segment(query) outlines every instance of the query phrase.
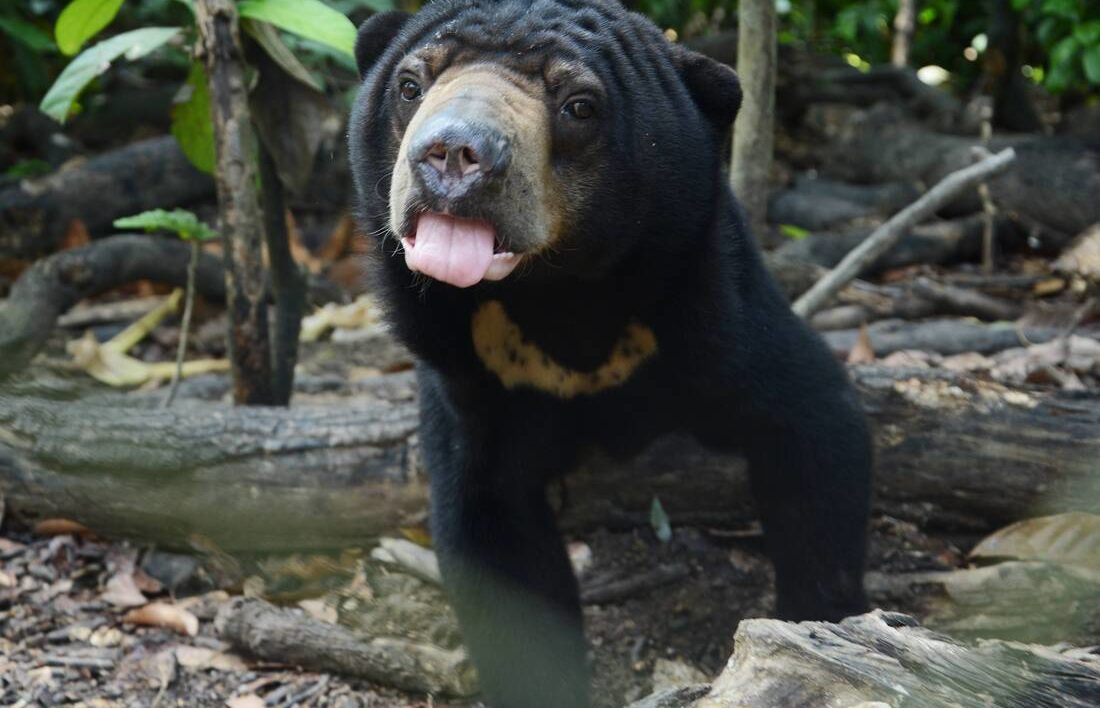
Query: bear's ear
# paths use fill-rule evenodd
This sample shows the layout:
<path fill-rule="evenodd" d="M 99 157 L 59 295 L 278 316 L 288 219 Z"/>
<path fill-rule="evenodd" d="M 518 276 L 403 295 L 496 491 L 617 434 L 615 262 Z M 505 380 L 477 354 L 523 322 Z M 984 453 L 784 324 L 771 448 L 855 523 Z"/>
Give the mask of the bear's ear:
<path fill-rule="evenodd" d="M 412 16 L 408 13 L 399 11 L 388 11 L 374 14 L 360 25 L 355 45 L 355 55 L 360 78 L 364 78 L 374 64 Z"/>
<path fill-rule="evenodd" d="M 742 92 L 737 74 L 731 67 L 677 44 L 671 44 L 674 63 L 685 84 L 701 112 L 722 132 L 730 130 L 740 107 L 742 99 Z"/>

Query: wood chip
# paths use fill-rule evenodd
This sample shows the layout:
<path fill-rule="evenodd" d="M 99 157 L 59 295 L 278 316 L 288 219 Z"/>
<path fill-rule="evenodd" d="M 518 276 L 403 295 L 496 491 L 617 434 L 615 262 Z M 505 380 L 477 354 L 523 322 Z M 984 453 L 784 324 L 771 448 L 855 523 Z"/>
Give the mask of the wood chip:
<path fill-rule="evenodd" d="M 124 622 L 132 624 L 167 628 L 188 636 L 194 636 L 199 630 L 199 620 L 190 612 L 178 606 L 162 602 L 155 602 L 129 612 L 122 618 Z"/>

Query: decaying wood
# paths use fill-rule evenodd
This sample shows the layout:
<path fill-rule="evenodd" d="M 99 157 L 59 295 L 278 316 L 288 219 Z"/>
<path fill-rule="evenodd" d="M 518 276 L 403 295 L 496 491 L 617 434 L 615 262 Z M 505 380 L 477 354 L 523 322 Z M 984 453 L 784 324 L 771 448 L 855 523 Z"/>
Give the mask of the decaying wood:
<path fill-rule="evenodd" d="M 737 629 L 735 654 L 706 697 L 698 701 L 679 704 L 681 708 L 727 708 L 764 705 L 773 708 L 801 708 L 809 706 L 903 705 L 918 708 L 982 705 L 1027 708 L 1087 708 L 1100 704 L 1100 663 L 1064 656 L 1056 650 L 994 639 L 972 647 L 920 627 L 914 618 L 896 613 L 877 612 L 832 624 L 818 622 L 792 623 L 764 619 L 744 620 Z"/>
<path fill-rule="evenodd" d="M 39 260 L 16 281 L 8 298 L 0 302 L 0 380 L 23 369 L 46 343 L 60 316 L 82 300 L 139 280 L 144 280 L 181 287 L 186 283 L 190 250 L 184 242 L 170 238 L 124 234 L 98 240 L 86 246 L 57 253 Z M 220 258 L 200 253 L 196 282 L 198 294 L 213 302 L 225 302 L 224 266 Z M 312 276 L 309 282 L 309 301 L 319 304 L 336 301 L 341 295 L 330 283 Z M 125 307 L 111 306 L 115 317 L 124 314 Z M 81 320 L 70 320 L 69 326 L 76 326 Z"/>
<path fill-rule="evenodd" d="M 999 211 L 1016 219 L 1029 228 L 1040 225 L 1049 243 L 1044 246 L 1052 251 L 1064 247 L 1073 237 L 1100 220 L 1100 201 L 1094 197 L 1100 190 L 1100 150 L 1087 141 L 1070 138 L 1033 135 L 994 136 L 989 147 L 995 152 L 1014 146 L 1018 158 L 1011 168 L 989 183 L 991 196 Z M 982 145 L 981 138 L 937 133 L 912 121 L 894 107 L 880 106 L 866 112 L 846 126 L 839 138 L 829 146 L 829 156 L 822 171 L 831 178 L 860 183 L 911 181 L 931 184 L 972 163 L 972 149 Z M 958 216 L 979 212 L 982 208 L 977 189 L 970 189 L 943 211 L 945 215 Z"/>
<path fill-rule="evenodd" d="M 932 319 L 918 322 L 887 320 L 874 323 L 868 329 L 870 343 L 876 355 L 882 357 L 899 351 L 914 350 L 950 355 L 975 352 L 987 355 L 1013 348 L 1049 342 L 1063 335 L 1064 329 L 1053 327 L 1019 327 L 1013 324 L 991 324 L 955 319 Z M 824 332 L 823 336 L 830 348 L 840 356 L 846 356 L 859 338 L 859 328 Z"/>
<path fill-rule="evenodd" d="M 981 253 L 983 225 L 984 219 L 980 214 L 957 219 L 931 222 L 914 227 L 902 236 L 895 246 L 867 266 L 866 273 L 871 274 L 916 264 L 946 264 L 977 260 Z M 775 252 L 773 258 L 783 262 L 806 262 L 831 269 L 873 232 L 871 228 L 857 228 L 848 231 L 815 233 L 802 240 L 789 242 Z M 995 222 L 996 243 L 1007 250 L 1022 246 L 1025 240 L 1019 236 L 1019 229 L 1006 217 L 1000 217 Z"/>
<path fill-rule="evenodd" d="M 187 244 L 179 240 L 142 235 L 118 235 L 83 247 L 62 252 L 39 261 L 16 282 L 8 298 L 0 303 L 0 380 L 20 370 L 43 348 L 59 316 L 83 299 L 136 280 L 147 279 L 182 287 L 186 283 L 190 250 Z M 202 255 L 197 266 L 196 283 L 198 293 L 213 300 L 223 300 L 225 291 L 222 266 L 215 257 Z"/>
<path fill-rule="evenodd" d="M 424 517 L 427 484 L 418 466 L 414 434 L 418 422 L 411 374 L 376 376 L 351 399 L 288 409 L 237 408 L 185 399 L 168 411 L 156 409 L 158 397 L 103 395 L 77 400 L 62 386 L 9 382 L 0 398 L 0 487 L 10 512 L 27 518 L 69 517 L 105 534 L 135 538 L 185 550 L 203 538 L 230 551 L 314 549 L 355 546 Z M 932 527 L 985 531 L 1045 511 L 1098 509 L 1096 460 L 1100 458 L 1100 401 L 1094 397 L 1013 389 L 963 376 L 925 370 L 901 370 L 870 366 L 851 370 L 876 430 L 876 505 L 883 512 Z M 708 452 L 686 438 L 673 436 L 658 442 L 629 465 L 596 458 L 568 478 L 561 522 L 566 529 L 646 527 L 654 497 L 660 498 L 673 523 L 739 528 L 756 517 L 742 461 Z"/>
<path fill-rule="evenodd" d="M 27 180 L 0 192 L 0 259 L 33 260 L 58 249 L 73 221 L 79 219 L 93 236 L 109 232 L 115 219 L 151 209 L 184 206 L 206 199 L 214 193 L 213 181 L 190 164 L 173 137 L 167 136 L 141 141 L 87 160 L 37 180 Z"/>
<path fill-rule="evenodd" d="M 209 88 L 217 160 L 216 175 L 220 225 L 225 241 L 225 269 L 229 325 L 228 348 L 233 372 L 235 401 L 239 404 L 271 405 L 277 402 L 274 393 L 263 258 L 265 227 L 259 190 L 258 143 L 250 118 L 247 72 L 238 30 L 238 16 L 232 0 L 198 0 L 195 5 L 196 19 Z"/>
<path fill-rule="evenodd" d="M 990 321 L 1014 321 L 1023 313 L 1023 308 L 1020 304 L 993 297 L 974 290 L 951 286 L 921 277 L 914 282 L 912 288 L 915 294 L 934 303 L 942 314 L 952 314 L 964 316 L 971 316 Z"/>
<path fill-rule="evenodd" d="M 243 598 L 231 602 L 218 612 L 216 626 L 222 638 L 239 650 L 261 659 L 296 665 L 310 670 L 330 672 L 353 676 L 412 692 L 461 697 L 470 696 L 477 691 L 476 673 L 463 649 L 449 650 L 397 638 L 363 640 L 342 627 L 306 617 L 294 611 L 276 607 L 260 600 Z"/>
<path fill-rule="evenodd" d="M 822 307 L 835 293 L 886 252 L 910 229 L 951 202 L 956 196 L 979 183 L 1006 170 L 1016 158 L 1012 147 L 1002 152 L 949 175 L 918 200 L 885 223 L 848 255 L 825 277 L 794 303 L 792 309 L 802 317 L 808 317 Z"/>

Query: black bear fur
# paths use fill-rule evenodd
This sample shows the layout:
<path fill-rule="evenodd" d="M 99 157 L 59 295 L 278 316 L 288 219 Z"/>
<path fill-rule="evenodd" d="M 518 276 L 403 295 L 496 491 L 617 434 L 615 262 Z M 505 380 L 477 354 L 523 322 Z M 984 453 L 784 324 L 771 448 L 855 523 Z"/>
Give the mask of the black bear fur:
<path fill-rule="evenodd" d="M 688 432 L 710 447 L 746 454 L 777 580 L 778 617 L 832 621 L 867 609 L 862 584 L 871 463 L 868 429 L 847 376 L 817 336 L 792 312 L 764 266 L 726 179 L 724 146 L 741 99 L 737 79 L 731 70 L 671 44 L 653 24 L 610 0 L 436 0 L 415 16 L 386 13 L 364 23 L 356 51 L 364 81 L 350 123 L 349 138 L 361 225 L 374 238 L 379 292 L 394 332 L 417 356 L 422 421 L 419 441 L 430 478 L 432 533 L 448 588 L 489 704 L 497 708 L 572 708 L 588 705 L 586 656 L 577 586 L 544 491 L 548 482 L 566 473 L 592 448 L 627 457 L 668 431 Z M 581 149 L 564 145 L 557 167 L 582 173 L 587 194 L 563 246 L 501 282 L 460 289 L 409 272 L 390 227 L 389 178 L 402 136 L 395 112 L 398 61 L 421 46 L 441 42 L 459 45 L 483 61 L 504 63 L 557 54 L 581 63 L 599 76 L 606 92 L 598 133 Z M 658 352 L 619 386 L 567 399 L 528 387 L 507 388 L 481 363 L 471 338 L 471 317 L 488 299 L 500 302 L 526 338 L 555 360 L 582 372 L 599 367 L 629 324 L 642 322 L 656 337 Z"/>

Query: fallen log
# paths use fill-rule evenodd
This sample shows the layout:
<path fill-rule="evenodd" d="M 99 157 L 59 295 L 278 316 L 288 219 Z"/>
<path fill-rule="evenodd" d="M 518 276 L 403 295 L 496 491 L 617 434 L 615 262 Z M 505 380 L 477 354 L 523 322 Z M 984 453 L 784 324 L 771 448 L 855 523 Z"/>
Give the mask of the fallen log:
<path fill-rule="evenodd" d="M 982 246 L 983 215 L 978 214 L 958 219 L 932 222 L 916 226 L 905 233 L 894 247 L 868 264 L 866 273 L 875 274 L 886 270 L 919 264 L 946 264 L 979 260 Z M 776 251 L 773 257 L 783 260 L 808 262 L 825 268 L 832 268 L 842 260 L 844 256 L 865 241 L 873 230 L 869 228 L 857 228 L 849 231 L 815 233 L 803 239 L 789 242 Z M 1002 251 L 1020 250 L 1026 242 L 1013 222 L 1006 217 L 999 217 L 995 222 L 995 242 Z"/>
<path fill-rule="evenodd" d="M 932 352 L 948 356 L 973 352 L 991 354 L 1013 348 L 1049 342 L 1065 334 L 1065 328 L 1047 327 L 1020 327 L 1009 323 L 990 324 L 958 319 L 933 319 L 917 322 L 898 320 L 885 320 L 872 324 L 868 329 L 870 344 L 876 356 L 883 357 L 898 351 L 913 350 Z M 838 357 L 846 357 L 860 339 L 860 330 L 856 328 L 822 333 L 825 341 Z"/>
<path fill-rule="evenodd" d="M 1062 653 L 1059 649 L 993 640 L 970 646 L 920 627 L 914 617 L 879 611 L 833 624 L 817 622 L 789 623 L 764 618 L 742 621 L 735 636 L 736 649 L 725 670 L 702 700 L 656 704 L 681 708 L 732 708 L 736 706 L 768 706 L 774 708 L 801 708 L 805 706 L 905 705 L 914 708 L 983 705 L 1011 708 L 1087 708 L 1100 704 L 1100 661 Z"/>
<path fill-rule="evenodd" d="M 169 410 L 157 409 L 154 397 L 110 394 L 75 399 L 64 386 L 9 381 L 0 394 L 0 489 L 12 514 L 29 520 L 65 516 L 106 535 L 129 537 L 181 549 L 213 543 L 231 551 L 277 551 L 359 546 L 380 535 L 423 518 L 427 486 L 416 455 L 417 413 L 411 372 L 373 378 L 351 398 L 284 409 L 232 408 L 219 403 L 185 400 Z M 933 528 L 985 531 L 1041 512 L 1100 509 L 1096 461 L 1100 456 L 1100 398 L 1010 388 L 969 377 L 928 370 L 901 370 L 870 366 L 853 368 L 852 374 L 876 429 L 876 509 Z M 561 514 L 565 529 L 646 527 L 654 497 L 659 498 L 674 524 L 742 528 L 756 518 L 742 461 L 708 452 L 684 437 L 673 436 L 659 441 L 629 465 L 595 459 L 567 479 Z"/>
<path fill-rule="evenodd" d="M 140 141 L 37 180 L 24 180 L 20 185 L 0 191 L 0 259 L 30 261 L 57 250 L 73 220 L 79 219 L 93 236 L 110 230 L 115 219 L 151 209 L 184 206 L 214 196 L 214 182 L 191 165 L 173 138 L 169 136 Z"/>
<path fill-rule="evenodd" d="M 793 225 L 813 231 L 818 231 L 858 219 L 877 217 L 888 217 L 920 197 L 920 192 L 913 185 L 904 183 L 880 185 L 854 185 L 823 179 L 798 177 L 791 188 L 772 194 L 768 204 L 768 220 L 772 223 Z"/>
<path fill-rule="evenodd" d="M 8 298 L 0 303 L 0 380 L 24 368 L 43 346 L 53 331 L 56 320 L 82 299 L 130 282 L 146 279 L 181 287 L 187 283 L 187 266 L 190 256 L 190 246 L 181 240 L 143 235 L 120 235 L 86 247 L 65 251 L 38 262 L 17 280 Z M 199 260 L 196 275 L 196 292 L 214 301 L 224 300 L 225 290 L 222 265 L 216 257 L 204 254 Z"/>
<path fill-rule="evenodd" d="M 139 280 L 145 280 L 181 287 L 186 284 L 190 247 L 180 240 L 146 235 L 122 234 L 99 240 L 83 247 L 67 250 L 42 259 L 21 275 L 13 286 L 8 298 L 0 301 L 0 380 L 22 370 L 45 345 L 59 317 L 82 300 Z M 196 292 L 211 301 L 224 302 L 226 293 L 223 262 L 219 257 L 204 253 L 199 256 L 196 277 Z M 343 296 L 331 284 L 313 275 L 309 283 L 310 301 L 318 304 L 337 301 Z"/>
<path fill-rule="evenodd" d="M 477 690 L 476 673 L 466 653 L 461 648 L 450 650 L 398 638 L 361 639 L 345 628 L 303 616 L 298 612 L 277 607 L 260 600 L 241 598 L 230 603 L 219 611 L 215 624 L 220 636 L 236 648 L 258 658 L 318 671 L 331 672 L 358 677 L 411 692 L 463 697 L 473 695 Z"/>
<path fill-rule="evenodd" d="M 1048 243 L 1042 245 L 1046 250 L 1055 251 L 1065 246 L 1072 238 L 1100 220 L 1100 202 L 1094 198 L 1100 191 L 1100 148 L 1095 141 L 1036 135 L 994 136 L 989 146 L 994 152 L 1013 146 L 1017 154 L 1016 163 L 1005 173 L 989 182 L 991 197 L 1000 211 L 1016 219 L 1029 229 L 1040 225 Z M 895 107 L 877 106 L 852 121 L 830 148 L 823 171 L 826 176 L 846 181 L 868 183 L 919 182 L 932 185 L 948 174 L 973 163 L 972 150 L 982 144 L 980 138 L 937 133 L 908 119 Z M 944 214 L 958 216 L 979 212 L 983 208 L 977 191 L 973 189 L 944 209 Z"/>

